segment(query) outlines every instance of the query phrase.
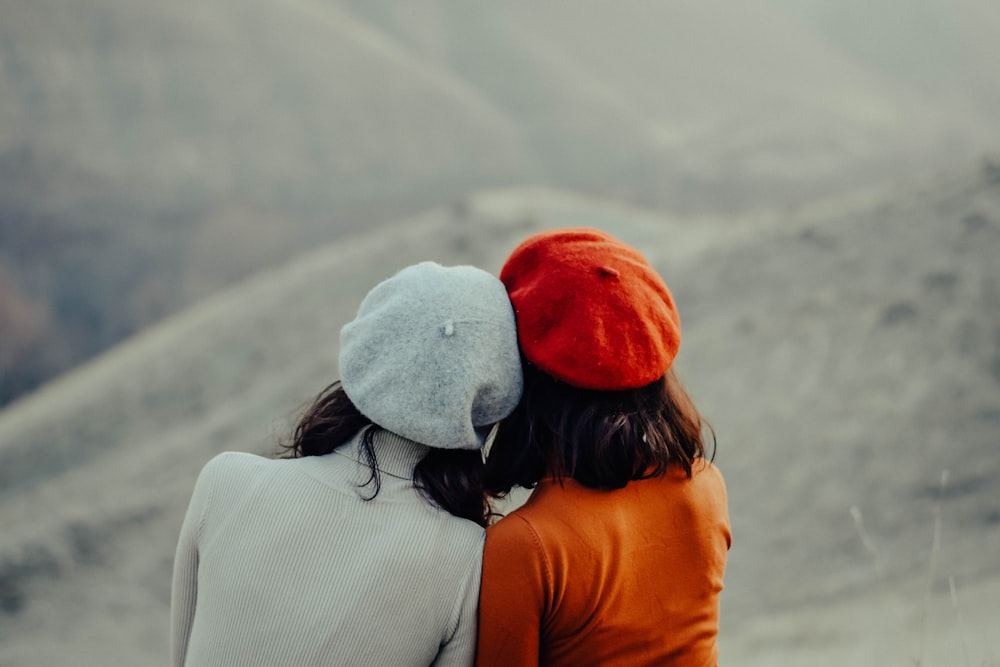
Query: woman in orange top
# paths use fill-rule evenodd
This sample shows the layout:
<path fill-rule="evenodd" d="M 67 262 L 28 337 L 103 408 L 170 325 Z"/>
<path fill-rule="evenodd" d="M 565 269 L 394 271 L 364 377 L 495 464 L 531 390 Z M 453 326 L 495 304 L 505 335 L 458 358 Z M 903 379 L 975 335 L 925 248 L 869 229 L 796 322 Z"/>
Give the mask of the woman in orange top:
<path fill-rule="evenodd" d="M 519 245 L 500 272 L 515 310 L 525 369 L 525 390 L 521 404 L 500 428 L 487 460 L 487 487 L 498 496 L 517 486 L 535 488 L 527 503 L 487 529 L 480 603 L 477 665 L 716 665 L 720 593 L 731 539 L 723 477 L 705 455 L 702 419 L 670 369 L 680 343 L 679 317 L 667 286 L 637 250 L 595 229 L 565 229 L 539 233 Z"/>

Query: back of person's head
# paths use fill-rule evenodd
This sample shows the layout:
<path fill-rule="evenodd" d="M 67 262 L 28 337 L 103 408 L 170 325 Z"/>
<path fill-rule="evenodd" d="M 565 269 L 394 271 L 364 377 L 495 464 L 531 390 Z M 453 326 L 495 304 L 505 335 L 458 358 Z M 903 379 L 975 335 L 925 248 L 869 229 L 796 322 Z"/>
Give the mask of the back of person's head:
<path fill-rule="evenodd" d="M 546 231 L 528 238 L 513 251 L 499 274 L 515 310 L 520 347 L 525 360 L 525 393 L 517 411 L 501 427 L 487 463 L 487 490 L 504 494 L 514 485 L 531 487 L 544 476 L 569 477 L 591 488 L 619 488 L 636 479 L 663 474 L 674 463 L 690 475 L 696 459 L 704 456 L 701 418 L 671 369 L 681 343 L 680 318 L 667 285 L 638 250 L 597 229 L 575 228 Z"/>
<path fill-rule="evenodd" d="M 409 266 L 372 289 L 362 302 L 356 317 L 341 329 L 339 362 L 342 387 L 359 411 L 384 429 L 435 449 L 480 449 L 491 426 L 511 413 L 522 395 L 522 374 L 513 311 L 502 284 L 495 276 L 472 266 L 444 267 L 431 261 Z"/>
<path fill-rule="evenodd" d="M 326 455 L 363 430 L 361 445 L 371 471 L 374 499 L 380 484 L 372 437 L 376 427 L 432 448 L 413 472 L 415 484 L 430 501 L 456 515 L 484 523 L 488 510 L 483 494 L 481 447 L 494 424 L 512 413 L 522 394 L 523 382 L 513 311 L 502 283 L 493 275 L 472 266 L 445 267 L 433 262 L 424 262 L 405 268 L 371 290 L 363 300 L 355 318 L 342 328 L 340 338 L 340 380 L 322 392 L 304 414 L 285 453 L 292 457 Z"/>

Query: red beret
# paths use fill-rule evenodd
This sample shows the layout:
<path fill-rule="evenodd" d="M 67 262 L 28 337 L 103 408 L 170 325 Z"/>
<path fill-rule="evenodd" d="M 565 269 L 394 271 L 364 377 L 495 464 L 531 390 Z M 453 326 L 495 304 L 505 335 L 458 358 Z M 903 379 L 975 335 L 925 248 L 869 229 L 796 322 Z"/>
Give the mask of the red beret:
<path fill-rule="evenodd" d="M 511 253 L 499 275 L 509 294 L 517 319 L 518 337 L 524 356 L 534 365 L 559 380 L 576 387 L 597 390 L 621 390 L 641 387 L 665 375 L 677 353 L 681 339 L 679 315 L 667 286 L 638 250 L 597 229 L 572 228 L 547 231 L 529 237 Z"/>

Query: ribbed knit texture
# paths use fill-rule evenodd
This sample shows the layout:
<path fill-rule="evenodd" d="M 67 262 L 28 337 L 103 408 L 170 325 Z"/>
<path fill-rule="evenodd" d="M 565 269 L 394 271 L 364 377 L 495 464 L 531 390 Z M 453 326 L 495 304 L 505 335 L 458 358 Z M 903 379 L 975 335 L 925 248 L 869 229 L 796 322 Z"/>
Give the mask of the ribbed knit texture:
<path fill-rule="evenodd" d="M 411 478 L 414 465 L 426 454 L 428 448 L 381 430 L 374 437 L 382 484 L 378 497 L 366 502 L 373 487 L 360 487 L 370 474 L 357 455 L 357 438 L 328 456 L 277 461 L 243 453 L 223 453 L 210 461 L 199 476 L 181 532 L 174 565 L 171 647 L 173 665 L 358 665 L 472 665 L 475 650 L 477 602 L 481 569 L 483 529 L 432 506 L 415 490 Z"/>

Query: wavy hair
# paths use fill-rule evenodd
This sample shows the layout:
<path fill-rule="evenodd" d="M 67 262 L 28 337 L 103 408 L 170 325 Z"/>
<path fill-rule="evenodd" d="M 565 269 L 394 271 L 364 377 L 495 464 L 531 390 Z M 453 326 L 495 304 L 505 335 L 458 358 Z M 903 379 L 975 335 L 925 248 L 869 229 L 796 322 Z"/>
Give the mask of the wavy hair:
<path fill-rule="evenodd" d="M 622 488 L 630 481 L 663 475 L 671 465 L 679 465 L 690 478 L 695 461 L 706 456 L 702 431 L 706 426 L 712 434 L 714 459 L 714 431 L 700 415 L 671 369 L 657 381 L 638 389 L 621 391 L 597 391 L 576 388 L 554 379 L 524 359 L 524 395 L 515 412 L 501 424 L 486 461 L 485 487 L 488 494 L 497 497 L 505 496 L 515 486 L 533 488 L 543 477 L 572 478 L 584 486 L 596 489 Z"/>
<path fill-rule="evenodd" d="M 370 471 L 370 477 L 361 486 L 371 486 L 372 493 L 365 500 L 374 499 L 380 491 L 381 478 L 372 438 L 379 427 L 359 411 L 338 382 L 334 382 L 323 390 L 305 410 L 293 432 L 291 441 L 280 443 L 278 457 L 283 458 L 298 458 L 329 454 L 355 436 L 360 431 L 364 431 L 360 440 L 362 456 Z M 477 450 L 449 450 L 432 448 L 414 467 L 414 485 L 428 501 L 456 516 L 471 520 L 482 526 L 486 525 L 492 515 L 484 489 L 484 467 L 481 453 Z"/>

